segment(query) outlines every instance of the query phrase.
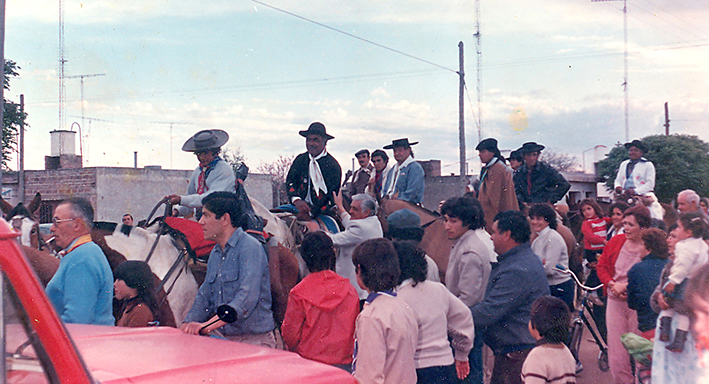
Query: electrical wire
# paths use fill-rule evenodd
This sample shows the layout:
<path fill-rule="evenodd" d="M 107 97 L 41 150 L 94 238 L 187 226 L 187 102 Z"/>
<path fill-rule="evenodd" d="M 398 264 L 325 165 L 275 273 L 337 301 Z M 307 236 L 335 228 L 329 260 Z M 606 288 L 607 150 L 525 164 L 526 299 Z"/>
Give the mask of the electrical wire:
<path fill-rule="evenodd" d="M 376 46 L 390 51 L 428 64 L 457 74 L 457 71 L 421 58 L 411 55 L 406 53 L 360 37 L 355 35 L 335 28 L 290 12 L 262 2 L 257 0 L 251 0 L 254 2 L 283 13 L 320 26 L 356 39 Z"/>

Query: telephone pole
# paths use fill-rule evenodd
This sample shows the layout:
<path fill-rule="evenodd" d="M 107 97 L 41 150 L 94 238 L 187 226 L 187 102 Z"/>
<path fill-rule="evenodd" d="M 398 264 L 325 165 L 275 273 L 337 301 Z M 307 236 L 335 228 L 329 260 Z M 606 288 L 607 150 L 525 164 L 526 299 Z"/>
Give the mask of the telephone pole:
<path fill-rule="evenodd" d="M 465 130 L 464 107 L 464 92 L 465 84 L 464 75 L 465 77 L 464 68 L 464 48 L 463 43 L 461 40 L 458 45 L 459 49 L 459 95 L 459 142 L 460 150 L 459 154 L 460 168 L 461 185 L 463 193 L 465 192 L 465 187 L 467 184 L 466 175 L 467 177 L 466 145 L 465 140 Z"/>
<path fill-rule="evenodd" d="M 664 127 L 665 125 L 665 135 L 668 136 L 669 136 L 670 132 L 670 123 L 668 107 L 668 102 L 665 102 L 664 104 L 665 118 L 665 122 Z"/>

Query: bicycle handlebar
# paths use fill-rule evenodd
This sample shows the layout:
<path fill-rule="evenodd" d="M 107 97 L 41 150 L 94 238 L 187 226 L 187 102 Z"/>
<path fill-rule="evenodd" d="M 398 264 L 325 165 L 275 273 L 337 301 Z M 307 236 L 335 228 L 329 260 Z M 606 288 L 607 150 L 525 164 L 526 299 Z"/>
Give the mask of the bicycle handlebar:
<path fill-rule="evenodd" d="M 581 283 L 580 281 L 574 272 L 570 270 L 559 265 L 558 265 L 554 267 L 554 270 L 562 272 L 568 274 L 570 274 L 575 281 L 576 284 L 582 289 L 588 291 L 594 291 L 603 287 L 603 283 L 595 287 L 589 287 Z"/>

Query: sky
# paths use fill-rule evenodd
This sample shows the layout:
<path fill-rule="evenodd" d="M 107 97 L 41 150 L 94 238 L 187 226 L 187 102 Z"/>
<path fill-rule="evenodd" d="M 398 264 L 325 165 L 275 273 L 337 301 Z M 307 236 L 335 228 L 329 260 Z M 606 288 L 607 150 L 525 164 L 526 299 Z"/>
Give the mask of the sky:
<path fill-rule="evenodd" d="M 198 165 L 194 156 L 179 149 L 198 130 L 218 128 L 229 132 L 228 149 L 242 153 L 251 168 L 305 151 L 305 140 L 297 134 L 315 120 L 323 123 L 334 138 L 327 147 L 345 170 L 352 168 L 354 153 L 361 148 L 378 149 L 400 137 L 419 142 L 413 149 L 417 160 L 440 159 L 443 174 L 458 173 L 459 41 L 464 44 L 466 154 L 469 172 L 476 175 L 480 166 L 475 147 L 480 138 L 496 137 L 502 150 L 513 150 L 532 140 L 558 153 L 573 155 L 586 167 L 617 143 L 625 142 L 624 103 L 624 37 L 622 1 L 592 2 L 588 0 L 480 1 L 481 94 L 482 124 L 478 127 L 478 68 L 475 44 L 476 20 L 475 1 L 429 0 L 351 0 L 335 6 L 332 1 L 216 0 L 205 3 L 184 0 L 96 1 L 63 0 L 65 76 L 103 75 L 83 78 L 83 126 L 80 78 L 66 79 L 65 126 L 59 123 L 59 2 L 46 0 L 8 0 L 6 8 L 5 57 L 20 65 L 20 77 L 12 79 L 6 98 L 17 102 L 24 93 L 29 126 L 26 131 L 25 169 L 44 169 L 44 157 L 50 154 L 50 131 L 62 129 L 82 130 L 75 152 L 84 154 L 84 166 L 133 167 L 135 151 L 139 167 L 158 165 L 164 168 L 191 169 Z M 668 102 L 671 132 L 709 138 L 706 122 L 709 104 L 709 0 L 627 0 L 629 139 L 664 133 L 664 103 Z"/>

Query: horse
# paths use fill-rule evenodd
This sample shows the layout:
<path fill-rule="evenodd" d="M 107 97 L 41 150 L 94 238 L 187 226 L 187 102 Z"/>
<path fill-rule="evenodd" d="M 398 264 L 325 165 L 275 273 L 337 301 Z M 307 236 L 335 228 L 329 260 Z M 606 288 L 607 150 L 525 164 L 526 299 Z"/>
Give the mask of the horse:
<path fill-rule="evenodd" d="M 92 229 L 92 239 L 104 252 L 113 271 L 122 261 L 131 260 L 147 261 L 158 282 L 158 296 L 160 300 L 166 295 L 166 302 L 169 306 L 171 316 L 161 316 L 162 323 L 181 324 L 187 314 L 191 308 L 198 290 L 198 284 L 187 262 L 188 251 L 187 246 L 182 240 L 169 233 L 158 236 L 159 224 L 154 224 L 147 228 L 135 227 L 122 224 L 103 222 L 95 222 Z"/>
<path fill-rule="evenodd" d="M 447 238 L 443 217 L 440 214 L 402 200 L 390 199 L 382 199 L 379 213 L 379 217 L 384 233 L 388 233 L 388 224 L 386 218 L 394 212 L 405 208 L 410 210 L 417 214 L 420 218 L 422 228 L 424 228 L 424 234 L 422 240 L 419 245 L 435 262 L 438 267 L 441 277 L 441 281 L 444 281 L 444 275 L 448 265 L 449 254 L 453 247 L 454 241 Z"/>
<path fill-rule="evenodd" d="M 31 202 L 25 206 L 21 201 L 15 208 L 0 196 L 0 207 L 5 215 L 4 219 L 8 222 L 15 231 L 20 233 L 18 240 L 20 246 L 37 275 L 41 283 L 46 286 L 46 285 L 59 267 L 59 259 L 50 255 L 45 242 L 39 230 L 39 225 L 35 217 L 35 214 L 41 205 L 41 194 L 37 192 Z"/>

